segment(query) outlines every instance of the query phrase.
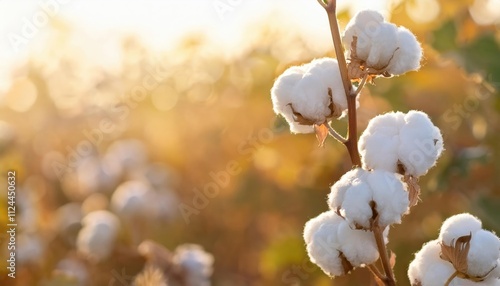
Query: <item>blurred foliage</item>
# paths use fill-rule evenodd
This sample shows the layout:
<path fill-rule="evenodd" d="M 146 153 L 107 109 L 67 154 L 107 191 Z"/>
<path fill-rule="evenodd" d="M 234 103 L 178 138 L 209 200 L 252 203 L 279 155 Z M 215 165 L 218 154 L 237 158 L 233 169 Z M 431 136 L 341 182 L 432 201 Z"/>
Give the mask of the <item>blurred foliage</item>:
<path fill-rule="evenodd" d="M 90 194 L 101 193 L 108 199 L 118 184 L 137 175 L 145 175 L 149 167 L 161 165 L 169 170 L 169 186 L 180 202 L 192 206 L 196 188 L 200 190 L 215 180 L 211 174 L 226 170 L 231 161 L 240 169 L 199 214 L 191 215 L 187 224 L 174 204 L 174 218 L 158 221 L 141 227 L 142 236 L 156 240 L 170 249 L 186 242 L 200 244 L 215 257 L 213 285 L 370 285 L 370 276 L 366 270 L 359 270 L 348 276 L 331 280 L 309 263 L 302 239 L 302 230 L 306 221 L 327 209 L 325 199 L 331 185 L 351 167 L 346 151 L 335 140 L 327 140 L 325 148 L 318 148 L 314 135 L 290 135 L 284 121 L 273 114 L 269 94 L 274 78 L 292 64 L 302 63 L 323 55 L 314 53 L 303 40 L 286 31 L 267 28 L 265 24 L 250 31 L 260 39 L 231 59 L 207 48 L 204 38 L 198 35 L 188 38 L 173 51 L 155 54 L 134 37 L 124 38 L 119 49 L 119 64 L 111 68 L 88 60 L 88 51 L 73 40 L 79 37 L 78 31 L 59 22 L 53 25 L 46 47 L 12 73 L 13 84 L 0 111 L 0 174 L 16 169 L 18 175 L 19 235 L 35 238 L 40 251 L 18 265 L 17 285 L 76 285 L 73 278 L 64 276 L 55 268 L 62 259 L 79 259 L 71 242 L 80 226 L 76 225 L 70 234 L 57 232 L 58 208 L 72 202 L 83 205 Z M 425 23 L 414 22 L 408 13 L 416 1 L 401 1 L 393 7 L 392 21 L 414 30 L 425 48 L 425 62 L 421 71 L 390 79 L 381 79 L 362 93 L 359 117 L 360 131 L 365 128 L 370 118 L 387 111 L 417 109 L 426 111 L 443 132 L 446 150 L 435 168 L 421 179 L 422 200 L 402 222 L 391 230 L 389 247 L 397 254 L 396 275 L 400 285 L 407 285 L 406 270 L 414 252 L 425 242 L 436 237 L 443 219 L 456 213 L 469 212 L 480 217 L 487 228 L 500 232 L 500 163 L 500 98 L 497 89 L 500 82 L 500 33 L 494 25 L 476 25 L 467 10 L 472 1 L 439 1 L 440 10 L 435 18 Z M 84 170 L 80 182 L 67 173 L 62 179 L 56 176 L 51 162 L 69 159 L 71 153 L 105 119 L 116 127 L 93 146 L 89 156 L 99 162 L 105 157 L 113 143 L 126 139 L 139 139 L 146 152 L 146 160 L 139 166 L 133 164 L 112 181 Z M 92 285 L 109 285 L 116 273 L 136 274 L 142 266 L 138 260 L 123 251 L 97 266 L 82 262 L 91 274 Z M 133 249 L 131 234 L 125 231 L 120 236 L 118 249 Z M 6 218 L 5 209 L 6 199 L 2 192 L 1 200 L 0 231 L 5 234 Z M 142 93 L 138 88 L 149 75 L 155 79 L 154 87 Z M 345 130 L 345 122 L 334 123 L 339 130 Z M 2 278 L 6 267 L 3 259 L 0 264 Z M 341 19 L 345 22 L 349 14 L 343 11 Z M 102 43 L 94 42 L 97 51 Z M 87 201 L 86 207 L 95 207 Z"/>

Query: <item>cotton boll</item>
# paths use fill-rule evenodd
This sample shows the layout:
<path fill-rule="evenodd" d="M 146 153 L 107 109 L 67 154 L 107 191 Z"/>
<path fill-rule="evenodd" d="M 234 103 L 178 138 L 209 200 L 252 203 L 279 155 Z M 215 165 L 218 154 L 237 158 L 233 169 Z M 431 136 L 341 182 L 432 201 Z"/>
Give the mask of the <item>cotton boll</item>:
<path fill-rule="evenodd" d="M 416 70 L 420 69 L 420 63 L 422 56 L 422 49 L 414 34 L 410 31 L 404 27 L 399 27 L 397 33 L 397 40 L 398 50 L 394 54 L 394 56 L 386 70 L 391 74 L 396 75 L 403 74 L 409 71 Z"/>
<path fill-rule="evenodd" d="M 445 220 L 441 227 L 439 237 L 439 241 L 449 246 L 452 245 L 452 241 L 456 241 L 460 237 L 465 236 L 480 230 L 482 227 L 482 223 L 478 218 L 467 213 L 463 213 L 456 215 L 452 216 Z"/>
<path fill-rule="evenodd" d="M 399 159 L 406 169 L 407 173 L 417 176 L 425 175 L 428 169 L 434 166 L 443 149 L 443 139 L 440 130 L 433 125 L 427 114 L 419 111 L 410 111 L 405 116 L 405 123 L 400 130 L 400 145 L 398 151 Z"/>
<path fill-rule="evenodd" d="M 332 215 L 324 215 L 326 219 L 320 226 L 314 225 L 315 230 L 307 245 L 307 250 L 310 260 L 317 265 L 326 273 L 331 276 L 340 276 L 345 274 L 346 272 L 342 265 L 342 261 L 340 257 L 341 254 L 338 249 L 340 248 L 338 237 L 338 229 L 342 219 L 332 212 L 328 212 Z"/>
<path fill-rule="evenodd" d="M 372 219 L 374 215 L 374 209 L 378 214 L 378 224 L 383 228 L 394 223 L 400 223 L 402 215 L 408 211 L 409 203 L 409 199 L 406 184 L 401 181 L 402 176 L 382 170 L 368 171 L 358 168 L 348 172 L 337 182 L 332 187 L 328 199 L 328 203 L 332 211 L 340 211 L 340 213 L 349 223 L 352 228 L 357 228 L 370 229 L 372 225 Z"/>
<path fill-rule="evenodd" d="M 408 274 L 411 284 L 415 285 L 418 280 L 422 286 L 443 286 L 447 280 L 455 271 L 453 267 L 450 263 L 445 261 L 440 258 L 441 247 L 438 240 L 434 240 L 425 244 L 419 252 L 415 255 L 415 259 L 411 262 L 408 270 Z M 464 284 L 455 284 L 459 286 Z"/>
<path fill-rule="evenodd" d="M 295 111 L 299 113 L 304 117 L 317 123 L 322 123 L 328 118 L 331 113 L 329 108 L 330 100 L 328 93 L 328 87 L 321 80 L 321 78 L 318 73 L 322 69 L 312 69 L 305 73 L 302 79 L 297 84 L 294 96 L 292 100 L 292 105 Z"/>
<path fill-rule="evenodd" d="M 328 196 L 328 204 L 331 210 L 336 211 L 342 205 L 346 191 L 350 188 L 354 180 L 363 176 L 367 172 L 360 168 L 356 168 L 346 173 L 331 187 L 331 191 Z"/>
<path fill-rule="evenodd" d="M 400 143 L 399 136 L 399 131 L 404 122 L 404 113 L 398 112 L 392 112 L 374 117 L 369 123 L 366 129 L 359 138 L 359 151 L 362 158 L 363 167 L 366 169 L 380 169 L 396 173 L 397 169 L 398 154 L 396 151 L 398 148 Z"/>
<path fill-rule="evenodd" d="M 79 233 L 77 240 L 77 248 L 79 252 L 85 255 L 90 259 L 94 261 L 100 261 L 104 260 L 109 257 L 113 248 L 113 244 L 116 237 L 116 233 L 109 225 L 103 224 L 97 224 L 97 225 L 90 227 L 83 228 Z"/>
<path fill-rule="evenodd" d="M 346 221 L 342 221 L 338 228 L 338 238 L 340 249 L 350 263 L 355 267 L 357 267 L 374 263 L 379 257 L 378 249 L 372 232 L 351 229 Z"/>
<path fill-rule="evenodd" d="M 56 224 L 58 229 L 63 236 L 67 231 L 75 225 L 79 225 L 82 218 L 82 214 L 81 205 L 78 203 L 68 203 L 58 208 L 56 212 Z"/>
<path fill-rule="evenodd" d="M 289 124 L 291 132 L 298 133 L 309 133 L 314 131 L 312 125 L 325 123 L 332 118 L 339 117 L 347 111 L 347 102 L 337 61 L 329 58 L 321 58 L 304 65 L 289 68 L 281 75 L 276 80 L 271 91 L 271 96 L 275 113 L 283 115 Z M 301 117 L 293 113 L 299 113 Z M 304 121 L 299 123 L 300 118 Z M 329 94 L 329 89 L 331 92 L 331 97 Z"/>
<path fill-rule="evenodd" d="M 359 147 L 362 158 L 364 168 L 369 169 L 380 169 L 395 172 L 397 171 L 395 162 L 398 162 L 398 153 L 394 151 L 400 146 L 399 136 L 396 135 L 390 136 L 380 133 L 374 133 L 369 136 L 363 136 L 360 138 Z M 371 151 L 373 150 L 377 150 L 377 152 Z"/>
<path fill-rule="evenodd" d="M 299 112 L 302 116 L 319 124 L 324 122 L 331 117 L 338 117 L 347 107 L 347 102 L 337 61 L 329 58 L 316 59 L 307 65 L 307 69 L 302 78 L 296 85 L 294 94 L 291 103 L 295 111 Z M 332 99 L 336 109 L 333 115 L 330 106 Z M 328 93 L 329 88 L 333 94 L 331 98 Z"/>
<path fill-rule="evenodd" d="M 422 55 L 422 50 L 415 36 L 407 29 L 403 27 L 397 27 L 393 24 L 384 21 L 383 17 L 379 12 L 367 10 L 358 13 L 347 25 L 343 38 L 347 54 L 355 68 L 360 69 L 368 68 L 370 73 L 376 75 L 386 75 L 386 73 L 393 75 L 399 75 L 412 70 L 417 70 L 420 66 L 420 62 Z M 351 51 L 354 38 L 356 36 L 356 55 L 353 55 Z"/>
<path fill-rule="evenodd" d="M 409 210 L 409 202 L 408 193 L 406 189 L 406 185 L 401 180 L 401 176 L 393 173 L 380 170 L 373 170 L 366 178 L 368 183 L 373 192 L 373 200 L 376 204 L 376 209 L 379 214 L 379 225 L 385 227 L 394 223 L 401 223 L 401 217 Z"/>
<path fill-rule="evenodd" d="M 306 243 L 307 244 L 311 243 L 312 239 L 314 235 L 323 224 L 327 223 L 330 225 L 337 225 L 344 220 L 333 212 L 329 211 L 325 211 L 327 212 L 324 212 L 318 216 L 308 221 L 305 226 L 303 236 Z"/>
<path fill-rule="evenodd" d="M 367 169 L 380 169 L 392 172 L 399 172 L 398 164 L 401 163 L 406 175 L 411 175 L 417 177 L 425 174 L 435 164 L 443 149 L 443 138 L 438 128 L 434 126 L 426 114 L 419 111 L 411 111 L 406 114 L 402 113 L 387 113 L 376 117 L 371 120 L 366 129 L 360 137 L 359 151 L 362 158 L 363 167 Z"/>
<path fill-rule="evenodd" d="M 37 263 L 42 262 L 45 250 L 45 246 L 42 240 L 35 234 L 31 234 L 29 235 L 24 233 L 17 236 L 17 243 L 16 252 L 17 262 L 22 265 L 33 263 Z"/>
<path fill-rule="evenodd" d="M 192 244 L 184 244 L 176 248 L 174 257 L 173 259 L 176 264 L 183 267 L 187 274 L 187 286 L 210 286 L 210 277 L 213 271 L 213 265 L 214 257 L 209 253 L 205 252 L 201 246 Z"/>
<path fill-rule="evenodd" d="M 398 29 L 395 25 L 388 23 L 379 26 L 376 33 L 372 38 L 371 43 L 371 48 L 369 52 L 368 56 L 366 60 L 366 65 L 375 69 L 380 70 L 385 68 L 392 62 L 394 54 L 397 49 L 397 33 Z"/>
<path fill-rule="evenodd" d="M 151 188 L 148 184 L 142 181 L 127 181 L 118 186 L 111 199 L 111 205 L 113 210 L 117 213 L 125 217 L 135 217 L 142 216 L 146 215 L 150 207 L 150 200 L 153 195 Z"/>
<path fill-rule="evenodd" d="M 348 52 L 350 51 L 354 35 L 357 37 L 357 49 L 356 49 L 358 57 L 365 60 L 368 56 L 371 48 L 371 40 L 374 34 L 376 34 L 379 27 L 384 21 L 382 14 L 376 11 L 370 10 L 364 10 L 357 13 L 350 21 L 347 25 L 344 33 L 343 40 L 344 43 Z"/>
<path fill-rule="evenodd" d="M 274 112 L 277 114 L 281 114 L 286 120 L 290 126 L 291 133 L 310 133 L 314 131 L 313 126 L 297 124 L 294 119 L 292 109 L 289 105 L 292 101 L 293 96 L 296 92 L 295 89 L 297 84 L 302 78 L 306 70 L 306 66 L 292 66 L 277 78 L 271 90 L 271 94 Z"/>
<path fill-rule="evenodd" d="M 373 193 L 369 186 L 366 182 L 356 181 L 348 190 L 344 196 L 344 200 L 342 206 L 341 212 L 352 228 L 356 228 L 361 227 L 365 229 L 369 229 L 371 225 L 370 224 L 370 220 L 373 216 L 373 212 L 370 203 L 373 199 Z"/>
<path fill-rule="evenodd" d="M 115 215 L 107 211 L 95 211 L 85 216 L 82 221 L 83 227 L 80 231 L 77 238 L 77 250 L 86 256 L 91 260 L 95 262 L 101 261 L 107 259 L 113 250 L 114 244 L 118 234 L 119 222 Z"/>
<path fill-rule="evenodd" d="M 500 257 L 500 241 L 498 237 L 492 233 L 488 231 L 482 230 L 473 233 L 470 243 L 470 247 L 467 259 L 468 261 L 468 267 L 467 274 L 473 277 L 483 277 L 490 272 L 493 268 L 498 267 L 497 261 Z"/>
<path fill-rule="evenodd" d="M 342 80 L 338 63 L 335 59 L 327 58 L 323 58 L 319 59 L 314 59 L 311 63 L 312 68 L 307 72 L 317 74 L 321 81 L 325 86 L 331 90 L 333 102 L 337 108 L 341 112 L 346 112 L 348 107 Z"/>

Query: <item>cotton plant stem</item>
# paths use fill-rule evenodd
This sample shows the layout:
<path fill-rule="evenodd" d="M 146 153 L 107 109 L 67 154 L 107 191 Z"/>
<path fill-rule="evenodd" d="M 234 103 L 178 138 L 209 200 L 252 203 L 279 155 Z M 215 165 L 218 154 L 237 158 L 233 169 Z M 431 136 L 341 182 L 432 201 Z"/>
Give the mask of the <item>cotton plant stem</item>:
<path fill-rule="evenodd" d="M 321 0 L 317 0 L 327 13 L 329 21 L 332 38 L 341 76 L 344 89 L 348 105 L 348 132 L 346 140 L 344 143 L 350 155 L 351 161 L 354 166 L 361 166 L 361 162 L 358 149 L 356 103 L 356 97 L 357 93 L 353 90 L 350 80 L 348 76 L 347 63 L 345 58 L 341 40 L 340 32 L 336 15 L 336 0 L 332 0 L 326 4 Z"/>
<path fill-rule="evenodd" d="M 387 286 L 394 286 L 396 285 L 394 277 L 390 263 L 388 253 L 385 244 L 383 235 L 383 231 L 379 226 L 375 226 L 373 230 L 373 232 L 380 257 L 382 264 L 386 277 L 387 278 L 383 281 L 385 282 Z"/>

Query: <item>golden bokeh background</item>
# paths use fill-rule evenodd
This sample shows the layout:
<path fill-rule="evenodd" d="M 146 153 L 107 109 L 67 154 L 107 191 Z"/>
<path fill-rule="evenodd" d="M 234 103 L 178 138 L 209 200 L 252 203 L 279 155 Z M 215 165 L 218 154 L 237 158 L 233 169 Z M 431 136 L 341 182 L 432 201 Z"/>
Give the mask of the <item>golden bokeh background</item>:
<path fill-rule="evenodd" d="M 333 56 L 333 46 L 325 52 L 271 17 L 239 32 L 248 36 L 247 44 L 229 57 L 225 52 L 213 48 L 203 33 L 185 33 L 181 41 L 163 50 L 154 49 L 133 34 L 122 37 L 111 51 L 119 55 L 111 67 L 88 61 L 88 54 L 100 53 L 106 42 L 81 42 L 84 38 L 79 27 L 55 17 L 44 31 L 43 39 L 36 50 L 28 51 L 25 60 L 9 69 L 9 84 L 2 93 L 0 109 L 0 161 L 1 187 L 6 190 L 6 171 L 15 170 L 17 174 L 17 195 L 18 243 L 29 249 L 18 261 L 15 284 L 5 278 L 6 261 L 0 260 L 1 285 L 79 285 L 54 270 L 61 259 L 77 255 L 71 242 L 79 228 L 60 232 L 62 207 L 74 203 L 84 211 L 105 208 L 115 188 L 123 181 L 143 176 L 167 189 L 172 198 L 165 205 L 165 213 L 159 220 L 146 223 L 140 228 L 142 237 L 152 239 L 171 249 L 185 242 L 200 244 L 215 257 L 212 285 L 370 285 L 370 276 L 366 269 L 356 270 L 353 274 L 332 280 L 309 262 L 302 237 L 304 223 L 327 209 L 325 199 L 332 184 L 351 167 L 346 150 L 334 140 L 328 139 L 323 149 L 318 146 L 314 135 L 291 135 L 284 121 L 273 113 L 269 95 L 274 79 L 290 65 L 307 62 L 316 57 Z M 389 110 L 424 110 L 442 131 L 446 149 L 435 168 L 421 178 L 422 200 L 402 222 L 391 229 L 389 247 L 398 255 L 395 271 L 399 285 L 408 285 L 406 270 L 414 253 L 427 241 L 436 238 L 442 221 L 453 214 L 469 212 L 481 218 L 485 227 L 500 233 L 500 93 L 500 18 L 490 14 L 499 2 L 492 0 L 461 1 L 410 0 L 393 2 L 387 12 L 393 22 L 412 30 L 423 44 L 425 60 L 420 71 L 389 79 L 379 79 L 362 92 L 358 126 L 362 131 L 371 117 Z M 140 262 L 112 256 L 93 273 L 91 285 L 113 285 L 113 273 L 124 271 L 131 276 L 140 270 Z M 1 256 L 6 255 L 7 191 L 0 193 Z M 214 186 L 218 186 L 207 202 L 196 202 L 197 192 Z M 130 230 L 121 232 L 118 244 L 124 248 L 133 248 Z M 343 26 L 352 15 L 353 9 L 343 8 L 338 16 Z M 343 120 L 333 125 L 345 133 Z M 317 17 L 327 17 L 318 7 Z M 187 217 L 185 205 L 191 207 Z"/>

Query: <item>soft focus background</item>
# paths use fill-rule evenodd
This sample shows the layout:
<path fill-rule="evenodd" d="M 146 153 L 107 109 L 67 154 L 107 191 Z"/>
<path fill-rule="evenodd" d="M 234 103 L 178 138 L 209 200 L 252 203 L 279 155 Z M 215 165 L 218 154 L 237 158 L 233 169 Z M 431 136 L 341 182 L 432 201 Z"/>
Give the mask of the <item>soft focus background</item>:
<path fill-rule="evenodd" d="M 325 199 L 330 186 L 351 167 L 345 148 L 330 138 L 323 149 L 318 147 L 314 135 L 290 135 L 285 122 L 273 114 L 269 93 L 274 79 L 290 65 L 304 63 L 316 57 L 334 56 L 326 16 L 315 0 L 273 1 L 200 0 L 196 1 L 0 1 L 0 204 L 0 256 L 6 255 L 6 170 L 17 171 L 17 285 L 79 285 L 76 279 L 61 274 L 63 259 L 78 259 L 74 245 L 82 215 L 96 209 L 111 209 L 108 202 L 117 186 L 131 179 L 147 180 L 160 196 L 150 204 L 154 214 L 148 221 L 129 225 L 121 231 L 116 247 L 133 250 L 136 237 L 152 239 L 171 250 L 183 243 L 198 243 L 215 257 L 212 285 L 369 285 L 370 278 L 366 269 L 332 280 L 309 263 L 302 237 L 304 223 L 327 209 Z M 421 179 L 422 201 L 391 231 L 389 247 L 397 253 L 396 275 L 401 285 L 408 285 L 406 270 L 414 252 L 426 241 L 436 238 L 443 219 L 459 212 L 470 212 L 482 219 L 485 228 L 500 232 L 500 94 L 500 0 L 443 0 L 367 1 L 340 1 L 339 17 L 343 26 L 359 8 L 377 8 L 393 22 L 410 28 L 423 44 L 425 57 L 422 69 L 397 78 L 378 80 L 362 92 L 359 122 L 361 131 L 373 116 L 388 111 L 418 109 L 427 112 L 444 135 L 446 149 L 437 166 Z M 128 285 L 116 275 L 128 278 L 140 271 L 140 261 L 114 256 L 96 267 L 86 266 L 77 271 L 92 285 Z M 5 278 L 6 261 L 0 260 L 1 285 L 16 285 Z M 335 123 L 339 130 L 345 130 L 345 122 Z M 208 190 L 204 199 L 199 193 Z"/>

